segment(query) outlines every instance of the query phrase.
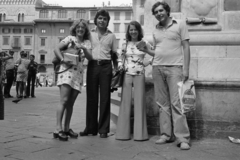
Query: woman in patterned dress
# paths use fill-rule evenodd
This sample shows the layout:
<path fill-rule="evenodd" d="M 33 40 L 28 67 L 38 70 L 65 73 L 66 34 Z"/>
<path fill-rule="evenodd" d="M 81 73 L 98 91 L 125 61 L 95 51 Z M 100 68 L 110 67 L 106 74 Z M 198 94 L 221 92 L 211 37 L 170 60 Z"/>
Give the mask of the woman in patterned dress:
<path fill-rule="evenodd" d="M 136 21 L 132 21 L 128 26 L 126 36 L 127 43 L 123 44 L 123 58 L 125 58 L 125 62 L 124 64 L 126 72 L 125 71 L 121 100 L 121 105 L 118 118 L 116 133 L 116 140 L 127 140 L 131 139 L 130 130 L 130 121 L 131 105 L 132 97 L 134 97 L 134 132 L 133 139 L 137 141 L 141 141 L 148 140 L 148 136 L 146 118 L 145 90 L 145 72 L 144 67 L 150 63 L 150 61 L 144 61 L 146 53 L 143 52 L 137 49 L 136 45 L 142 40 L 143 36 L 143 32 L 140 24 Z M 134 87 L 134 91 L 132 94 L 132 87 Z M 151 47 L 149 43 L 146 44 Z"/>
<path fill-rule="evenodd" d="M 73 131 L 70 127 L 70 121 L 72 116 L 73 108 L 76 99 L 79 93 L 81 93 L 81 89 L 83 81 L 83 55 L 90 60 L 91 56 L 91 49 L 90 34 L 87 22 L 86 20 L 80 19 L 81 20 L 76 20 L 73 24 L 70 29 L 70 35 L 61 41 L 58 46 L 54 51 L 56 56 L 61 60 L 61 64 L 59 72 L 64 71 L 58 75 L 57 80 L 57 85 L 60 90 L 60 105 L 57 111 L 57 127 L 53 134 L 54 138 L 58 138 L 59 140 L 66 141 L 68 140 L 68 136 L 72 138 L 77 138 L 78 134 Z M 65 71 L 71 65 L 66 59 L 61 52 L 64 48 L 71 47 L 72 44 L 75 44 L 76 49 L 78 49 L 79 61 L 79 65 L 73 65 L 69 70 Z M 62 128 L 62 120 L 65 112 L 65 118 L 64 125 Z"/>
<path fill-rule="evenodd" d="M 17 65 L 18 63 L 17 76 L 16 80 L 17 84 L 17 98 L 23 98 L 23 94 L 27 95 L 26 94 L 26 85 L 28 74 L 28 67 L 30 63 L 30 61 L 31 60 L 27 59 L 27 53 L 23 51 L 21 51 L 20 54 L 20 60 L 19 58 L 16 62 Z M 24 69 L 20 71 L 19 69 L 21 65 Z M 14 99 L 13 102 L 16 102 Z"/>

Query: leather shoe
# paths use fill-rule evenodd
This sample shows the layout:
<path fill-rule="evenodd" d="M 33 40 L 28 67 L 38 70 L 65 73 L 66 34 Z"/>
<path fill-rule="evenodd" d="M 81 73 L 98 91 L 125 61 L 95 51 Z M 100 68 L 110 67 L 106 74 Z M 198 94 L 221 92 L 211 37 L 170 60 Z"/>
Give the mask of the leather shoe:
<path fill-rule="evenodd" d="M 57 132 L 53 132 L 53 138 L 57 139 L 57 138 L 61 141 L 67 141 L 68 139 L 67 134 L 66 136 L 65 132 L 61 131 Z"/>
<path fill-rule="evenodd" d="M 80 132 L 79 135 L 82 136 L 86 136 L 90 135 L 95 136 L 98 134 L 96 133 L 88 133 L 84 131 L 82 132 Z"/>
<path fill-rule="evenodd" d="M 70 129 L 66 132 L 65 133 L 66 135 L 72 138 L 78 138 L 78 134 L 76 133 L 71 129 Z"/>
<path fill-rule="evenodd" d="M 100 138 L 107 138 L 107 136 L 108 138 L 107 133 L 102 133 L 101 135 L 100 133 Z"/>

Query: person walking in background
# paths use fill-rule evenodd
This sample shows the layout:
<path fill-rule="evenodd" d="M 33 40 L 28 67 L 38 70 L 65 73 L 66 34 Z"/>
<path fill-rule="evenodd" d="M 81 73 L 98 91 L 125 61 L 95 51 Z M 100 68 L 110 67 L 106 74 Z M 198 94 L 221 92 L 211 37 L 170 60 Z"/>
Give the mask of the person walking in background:
<path fill-rule="evenodd" d="M 48 76 L 46 74 L 45 79 L 45 86 L 48 87 Z"/>
<path fill-rule="evenodd" d="M 40 77 L 41 75 L 39 71 L 38 72 L 36 75 L 36 87 L 38 87 L 38 85 L 42 87 L 42 84 L 40 82 Z"/>
<path fill-rule="evenodd" d="M 6 83 L 7 82 L 4 88 L 4 97 L 7 98 L 11 98 L 13 97 L 10 93 L 11 88 L 13 84 L 15 78 L 14 71 L 15 63 L 13 58 L 9 58 L 11 59 L 6 60 L 6 81 L 7 79 Z M 15 52 L 10 50 L 9 53 L 10 56 L 13 57 L 14 53 Z"/>
<path fill-rule="evenodd" d="M 130 117 L 131 109 L 132 95 L 133 93 L 134 101 L 134 127 L 133 136 L 134 140 L 142 141 L 144 140 L 148 140 L 148 135 L 146 117 L 146 110 L 145 87 L 145 72 L 144 68 L 146 64 L 144 64 L 144 58 L 146 53 L 141 51 L 137 49 L 136 45 L 142 40 L 143 36 L 143 32 L 140 24 L 136 21 L 132 21 L 128 26 L 126 34 L 126 42 L 123 46 L 122 51 L 123 49 L 123 59 L 125 59 L 124 67 L 126 71 L 124 77 L 121 98 L 121 105 L 118 117 L 116 132 L 116 139 L 121 140 L 128 140 L 132 138 L 130 133 L 131 129 L 130 124 Z M 132 94 L 132 87 L 134 87 L 134 91 Z"/>
<path fill-rule="evenodd" d="M 160 113 L 159 118 L 160 128 L 161 134 L 160 139 L 155 142 L 158 144 L 164 144 L 176 138 L 177 144 L 182 150 L 186 150 L 190 149 L 190 134 L 187 122 L 186 117 L 181 111 L 178 89 L 177 83 L 181 81 L 185 82 L 189 76 L 190 51 L 189 42 L 189 36 L 187 27 L 185 22 L 181 20 L 177 20 L 170 16 L 170 9 L 169 5 L 165 2 L 156 2 L 152 8 L 152 13 L 159 22 L 156 26 L 156 28 L 153 32 L 153 36 L 155 44 L 155 51 L 153 51 L 148 49 L 142 50 L 148 53 L 154 55 L 152 72 L 154 84 L 155 96 L 156 102 L 160 109 L 159 110 Z"/>
<path fill-rule="evenodd" d="M 83 54 L 88 58 L 91 56 L 91 47 L 90 36 L 90 32 L 88 28 L 88 24 L 86 20 L 80 19 L 81 20 L 76 20 L 73 24 L 70 29 L 70 33 L 71 35 L 62 40 L 58 46 L 54 51 L 56 56 L 61 60 L 61 64 L 59 72 L 63 71 L 67 69 L 71 63 L 65 59 L 61 52 L 65 48 L 70 47 L 74 43 L 76 48 L 80 51 L 78 53 L 79 57 L 79 64 L 72 67 L 66 71 L 59 74 L 58 73 L 57 84 L 60 90 L 61 104 L 57 110 L 57 127 L 53 134 L 54 138 L 58 138 L 58 139 L 63 141 L 67 141 L 69 136 L 72 138 L 77 138 L 78 134 L 73 131 L 70 127 L 70 123 L 72 115 L 74 103 L 79 93 L 81 93 L 82 86 L 83 70 L 83 66 L 81 58 Z M 62 119 L 65 112 L 65 118 L 64 125 L 62 128 Z"/>
<path fill-rule="evenodd" d="M 30 62 L 31 61 L 27 59 L 27 53 L 26 53 L 23 51 L 21 51 L 20 54 L 20 59 L 16 61 L 17 65 L 18 63 L 17 76 L 16 82 L 18 83 L 17 86 L 18 86 L 17 97 L 18 98 L 22 99 L 23 98 L 23 94 L 27 94 L 23 92 L 27 91 L 26 90 L 26 85 L 28 74 L 28 67 Z M 16 102 L 15 100 L 12 102 Z"/>
<path fill-rule="evenodd" d="M 38 63 L 34 61 L 35 57 L 32 53 L 30 56 L 30 63 L 28 68 L 29 68 L 28 74 L 27 85 L 26 97 L 27 99 L 30 95 L 30 93 L 32 98 L 35 98 L 35 83 L 38 66 Z M 31 93 L 30 92 L 30 87 L 31 89 Z"/>
<path fill-rule="evenodd" d="M 80 132 L 80 136 L 97 135 L 98 132 L 101 138 L 107 138 L 110 127 L 110 87 L 112 76 L 112 69 L 111 56 L 110 51 L 116 52 L 117 50 L 116 38 L 114 34 L 107 28 L 110 20 L 110 16 L 107 10 L 101 9 L 96 14 L 94 19 L 94 23 L 97 27 L 91 30 L 92 53 L 93 59 L 88 62 L 87 73 L 87 83 L 86 90 L 87 94 L 86 117 L 86 126 L 84 131 Z M 99 121 L 98 119 L 98 105 L 100 105 L 100 110 Z M 100 97 L 100 103 L 98 102 Z"/>

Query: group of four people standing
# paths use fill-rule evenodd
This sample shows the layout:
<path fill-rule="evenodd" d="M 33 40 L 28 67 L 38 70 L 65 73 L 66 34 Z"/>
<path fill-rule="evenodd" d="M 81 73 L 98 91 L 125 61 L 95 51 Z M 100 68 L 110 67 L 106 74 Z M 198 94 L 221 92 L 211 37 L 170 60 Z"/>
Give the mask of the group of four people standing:
<path fill-rule="evenodd" d="M 163 144 L 172 141 L 176 137 L 178 146 L 184 150 L 190 149 L 189 141 L 190 135 L 186 120 L 186 116 L 181 113 L 177 84 L 178 82 L 187 80 L 189 75 L 189 64 L 190 58 L 189 41 L 189 37 L 186 25 L 183 21 L 170 17 L 170 8 L 168 4 L 164 2 L 156 2 L 152 8 L 152 13 L 159 22 L 153 32 L 153 44 L 146 43 L 145 47 L 138 47 L 138 42 L 143 41 L 143 34 L 140 23 L 132 21 L 127 28 L 126 41 L 123 45 L 122 53 L 119 57 L 123 57 L 126 69 L 122 91 L 121 104 L 117 126 L 116 139 L 121 140 L 128 140 L 131 138 L 130 133 L 130 117 L 132 90 L 132 86 L 134 86 L 134 132 L 133 139 L 141 141 L 148 140 L 148 136 L 146 118 L 145 91 L 145 82 L 144 67 L 152 61 L 153 69 L 153 77 L 156 103 L 159 107 L 160 125 L 161 134 L 160 139 L 155 142 L 158 144 Z M 96 135 L 99 133 L 101 138 L 107 138 L 110 130 L 110 105 L 112 70 L 111 53 L 117 53 L 116 38 L 114 34 L 107 28 L 110 20 L 109 13 L 105 10 L 101 9 L 96 14 L 94 21 L 96 28 L 89 31 L 86 20 L 79 20 L 75 22 L 71 28 L 71 35 L 62 40 L 55 51 L 56 56 L 61 60 L 62 64 L 60 70 L 64 70 L 69 64 L 64 58 L 61 52 L 62 49 L 69 46 L 73 40 L 80 51 L 79 53 L 80 57 L 85 56 L 89 61 L 87 71 L 87 83 L 86 128 L 78 134 L 81 136 Z M 58 75 L 57 85 L 60 87 L 61 104 L 57 111 L 57 128 L 53 135 L 61 140 L 68 140 L 68 136 L 75 139 L 79 136 L 70 127 L 70 122 L 74 103 L 78 95 L 81 91 L 82 81 L 82 59 L 79 59 L 80 63 L 69 70 Z M 153 56 L 153 60 L 147 61 L 149 63 L 144 63 L 144 58 L 146 54 Z M 66 112 L 64 127 L 62 127 L 62 121 L 64 112 Z M 118 67 L 122 67 L 122 60 L 119 58 Z M 98 106 L 100 112 L 98 117 Z"/>

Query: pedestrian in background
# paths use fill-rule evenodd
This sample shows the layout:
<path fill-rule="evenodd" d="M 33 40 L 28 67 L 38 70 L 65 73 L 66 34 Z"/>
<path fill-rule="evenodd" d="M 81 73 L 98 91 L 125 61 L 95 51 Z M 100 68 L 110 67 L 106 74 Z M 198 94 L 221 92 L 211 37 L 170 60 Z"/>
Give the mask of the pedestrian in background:
<path fill-rule="evenodd" d="M 35 83 L 38 66 L 38 63 L 34 61 L 35 57 L 32 53 L 29 57 L 30 57 L 29 69 L 28 74 L 27 85 L 26 98 L 28 98 L 31 94 L 32 99 L 33 98 L 37 97 L 35 95 Z M 30 89 L 31 87 L 31 91 Z"/>
<path fill-rule="evenodd" d="M 14 59 L 12 58 L 14 57 L 6 52 L 0 52 L 0 104 L 4 103 L 3 102 L 3 98 L 4 100 L 3 95 L 4 95 L 3 92 L 3 79 L 5 75 L 5 62 L 10 59 Z"/>
<path fill-rule="evenodd" d="M 122 48 L 124 65 L 125 72 L 122 90 L 121 99 L 121 105 L 118 117 L 116 132 L 116 139 L 121 140 L 127 140 L 131 139 L 131 135 L 130 118 L 132 97 L 134 97 L 134 116 L 133 139 L 139 141 L 148 140 L 148 135 L 146 117 L 146 109 L 145 86 L 145 71 L 144 67 L 149 64 L 144 63 L 144 58 L 146 53 L 141 51 L 136 48 L 137 44 L 141 41 L 143 41 L 143 32 L 140 24 L 136 21 L 132 21 L 128 26 L 126 34 L 126 43 L 124 43 Z M 149 43 L 146 44 L 151 47 Z M 134 89 L 132 93 L 132 88 Z M 145 61 L 149 62 L 149 60 Z"/>
<path fill-rule="evenodd" d="M 38 87 L 38 85 L 42 87 L 42 84 L 40 82 L 40 77 L 41 75 L 39 71 L 38 72 L 36 75 L 36 87 Z"/>
<path fill-rule="evenodd" d="M 10 93 L 11 88 L 13 84 L 15 77 L 14 69 L 15 65 L 15 62 L 13 58 L 9 58 L 11 59 L 6 60 L 6 84 L 4 88 L 4 97 L 7 98 L 11 98 L 13 97 Z M 15 52 L 10 50 L 9 53 L 10 56 L 13 57 L 14 53 Z"/>
<path fill-rule="evenodd" d="M 110 128 L 110 87 L 112 75 L 111 51 L 116 52 L 117 50 L 116 38 L 114 34 L 107 28 L 110 20 L 110 16 L 107 10 L 101 9 L 96 14 L 94 20 L 95 28 L 91 30 L 92 53 L 93 59 L 88 62 L 87 73 L 87 83 L 86 90 L 87 94 L 86 117 L 86 126 L 84 131 L 80 132 L 80 136 L 97 135 L 98 132 L 101 138 L 107 138 Z M 98 119 L 98 106 L 100 111 L 99 120 Z M 100 102 L 98 101 L 100 97 Z"/>
<path fill-rule="evenodd" d="M 17 75 L 16 81 L 18 84 L 18 90 L 17 95 L 18 93 L 17 98 L 18 98 L 22 99 L 24 95 L 23 94 L 27 95 L 26 94 L 26 85 L 28 74 L 28 67 L 30 62 L 31 61 L 27 59 L 27 53 L 23 51 L 21 51 L 20 54 L 20 59 L 19 59 L 15 62 L 18 64 Z"/>
<path fill-rule="evenodd" d="M 187 27 L 185 22 L 181 20 L 174 19 L 173 17 L 170 17 L 170 9 L 169 5 L 165 2 L 156 2 L 152 8 L 152 13 L 159 22 L 153 32 L 153 36 L 155 44 L 155 51 L 149 50 L 142 50 L 154 56 L 153 63 L 153 67 L 152 71 L 154 84 L 155 96 L 156 102 L 159 107 L 159 116 L 160 130 L 161 134 L 160 139 L 155 142 L 158 144 L 164 144 L 173 140 L 176 138 L 177 144 L 182 150 L 186 150 L 190 149 L 190 134 L 185 114 L 182 114 L 179 97 L 177 83 L 181 81 L 185 82 L 189 76 L 190 53 L 189 40 L 189 36 Z"/>
<path fill-rule="evenodd" d="M 57 110 L 57 127 L 53 134 L 54 138 L 58 138 L 63 141 L 67 141 L 69 136 L 72 138 L 77 138 L 78 134 L 73 131 L 70 127 L 70 123 L 72 115 L 74 103 L 79 93 L 81 93 L 82 86 L 83 72 L 83 66 L 81 57 L 82 57 L 83 53 L 88 59 L 91 55 L 91 51 L 90 32 L 88 26 L 87 20 L 79 19 L 81 20 L 76 20 L 73 24 L 70 29 L 70 36 L 68 36 L 60 42 L 58 46 L 55 50 L 55 55 L 61 60 L 61 64 L 59 72 L 63 71 L 67 69 L 71 63 L 65 59 L 61 52 L 64 48 L 71 47 L 71 45 L 75 44 L 76 49 L 78 49 L 79 61 L 78 65 L 73 66 L 65 72 L 58 74 L 57 82 L 57 86 L 58 86 L 60 90 L 61 104 Z M 62 119 L 65 112 L 65 118 L 64 125 L 62 128 Z"/>

